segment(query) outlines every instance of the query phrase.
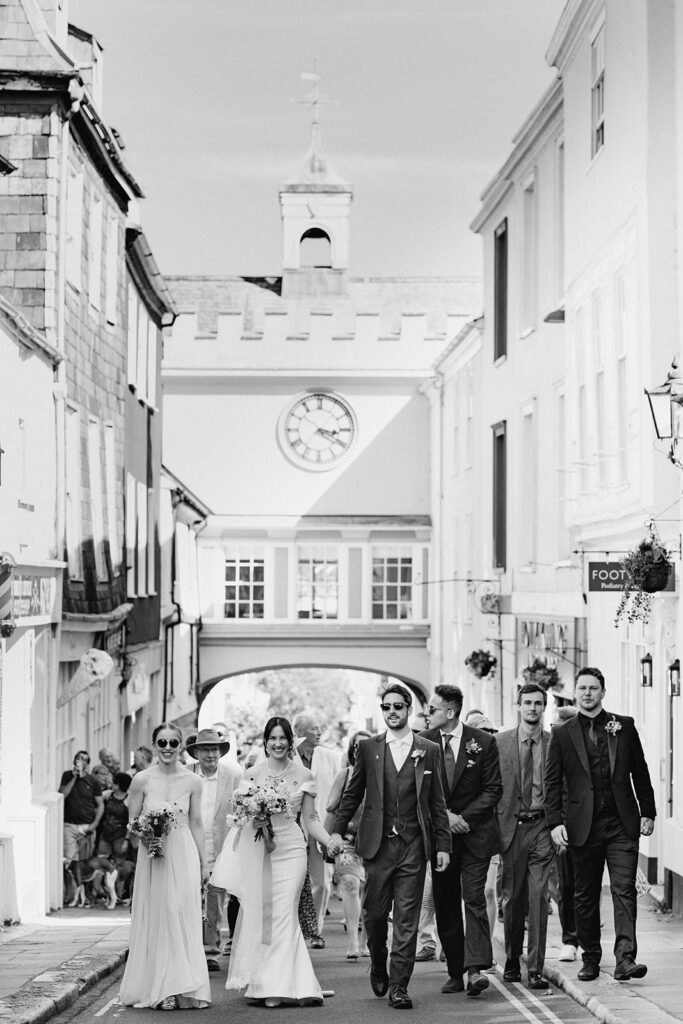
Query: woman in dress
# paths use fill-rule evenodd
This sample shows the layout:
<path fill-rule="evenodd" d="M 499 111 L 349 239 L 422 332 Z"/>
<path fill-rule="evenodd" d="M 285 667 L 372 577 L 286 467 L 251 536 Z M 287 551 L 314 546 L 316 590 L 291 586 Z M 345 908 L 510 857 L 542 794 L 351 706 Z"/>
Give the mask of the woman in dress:
<path fill-rule="evenodd" d="M 347 948 L 346 959 L 356 961 L 359 956 L 370 956 L 367 948 L 364 924 L 361 933 L 361 945 L 359 949 L 359 925 L 361 921 L 361 903 L 365 880 L 365 872 L 362 860 L 355 850 L 355 839 L 363 805 L 361 804 L 347 828 L 343 848 L 335 859 L 334 880 L 340 886 L 347 940 Z M 348 766 L 341 769 L 333 782 L 329 796 L 325 825 L 330 827 L 334 819 L 336 810 L 353 771 L 360 739 L 369 738 L 372 734 L 364 729 L 352 734 L 347 753 Z"/>
<path fill-rule="evenodd" d="M 240 898 L 240 910 L 228 973 L 227 988 L 247 988 L 245 994 L 251 1004 L 272 1007 L 287 1005 L 321 1005 L 324 995 L 317 981 L 298 919 L 298 905 L 307 867 L 307 843 L 297 817 L 315 841 L 325 845 L 329 838 L 318 817 L 314 803 L 316 788 L 312 773 L 301 764 L 291 760 L 295 740 L 288 719 L 273 717 L 267 723 L 264 730 L 265 758 L 246 772 L 245 780 L 266 784 L 273 777 L 283 780 L 291 805 L 290 813 L 271 815 L 275 846 L 269 853 L 263 840 L 254 841 L 255 833 L 253 820 L 229 832 L 212 877 L 212 883 L 226 889 Z"/>
<path fill-rule="evenodd" d="M 202 939 L 201 887 L 207 880 L 201 809 L 202 784 L 199 777 L 187 771 L 179 761 L 183 735 L 175 725 L 161 724 L 153 732 L 153 746 L 158 762 L 134 775 L 129 792 L 129 812 L 131 821 L 141 813 L 171 805 L 177 821 L 165 837 L 150 839 L 142 838 L 138 857 L 132 906 L 129 954 L 121 986 L 120 996 L 122 1004 L 162 1009 L 201 1008 L 208 1006 L 211 1000 L 209 980 Z M 162 856 L 152 856 L 153 850 L 162 850 Z"/>

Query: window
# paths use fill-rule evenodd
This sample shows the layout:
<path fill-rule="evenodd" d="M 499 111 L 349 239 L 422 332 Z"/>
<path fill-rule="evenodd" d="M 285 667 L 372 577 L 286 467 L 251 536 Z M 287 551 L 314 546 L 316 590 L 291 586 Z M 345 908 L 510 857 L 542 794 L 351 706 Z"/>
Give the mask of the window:
<path fill-rule="evenodd" d="M 460 421 L 461 417 L 460 394 L 459 380 L 456 378 L 452 384 L 448 405 L 453 411 L 453 437 L 452 441 L 453 445 L 452 458 L 452 473 L 457 476 L 460 472 L 461 466 L 461 452 Z"/>
<path fill-rule="evenodd" d="M 138 398 L 154 408 L 157 400 L 157 387 L 158 327 L 152 319 L 131 282 L 129 282 L 128 299 L 127 348 L 127 364 L 128 384 L 136 393 Z"/>
<path fill-rule="evenodd" d="M 121 556 L 118 515 L 117 510 L 117 495 L 118 491 L 117 482 L 115 438 L 115 429 L 113 424 L 107 423 L 104 430 L 105 470 L 107 520 L 107 532 L 112 570 L 114 576 L 120 568 Z"/>
<path fill-rule="evenodd" d="M 66 536 L 68 571 L 71 579 L 82 579 L 83 575 L 82 548 L 81 497 L 81 438 L 80 415 L 77 409 L 67 406 L 66 414 Z"/>
<path fill-rule="evenodd" d="M 506 566 L 507 544 L 506 474 L 507 470 L 506 435 L 506 422 L 502 421 L 492 426 L 493 445 L 493 568 L 505 570 Z"/>
<path fill-rule="evenodd" d="M 532 175 L 527 181 L 523 190 L 523 281 L 522 308 L 523 328 L 527 329 L 535 327 L 536 317 L 537 256 L 537 202 L 535 177 Z"/>
<path fill-rule="evenodd" d="M 89 473 L 91 522 L 96 574 L 99 581 L 108 581 L 108 576 L 104 546 L 104 522 L 103 487 L 101 461 L 100 427 L 98 421 L 90 417 L 88 427 L 88 461 Z"/>
<path fill-rule="evenodd" d="M 374 549 L 372 561 L 372 619 L 409 620 L 413 618 L 413 596 L 412 592 L 413 568 L 412 549 Z"/>
<path fill-rule="evenodd" d="M 494 234 L 494 360 L 504 357 L 507 353 L 508 279 L 508 241 L 507 218 L 498 227 Z"/>
<path fill-rule="evenodd" d="M 225 565 L 224 617 L 231 619 L 263 619 L 265 603 L 265 566 L 263 556 L 240 555 L 226 558 Z"/>
<path fill-rule="evenodd" d="M 77 289 L 81 289 L 83 218 L 83 171 L 70 170 L 67 185 L 66 220 L 66 272 L 67 280 Z"/>
<path fill-rule="evenodd" d="M 615 285 L 616 375 L 617 403 L 618 475 L 620 482 L 624 483 L 628 482 L 628 394 L 627 375 L 628 323 L 626 305 L 626 285 L 624 272 L 619 272 L 616 278 Z"/>
<path fill-rule="evenodd" d="M 106 256 L 106 283 L 105 316 L 107 322 L 113 325 L 117 323 L 118 291 L 119 232 L 118 220 L 116 216 L 109 216 L 107 223 Z"/>
<path fill-rule="evenodd" d="M 591 155 L 594 157 L 604 145 L 605 138 L 605 27 L 603 24 L 591 44 Z"/>
<path fill-rule="evenodd" d="M 606 396 L 604 335 L 602 309 L 602 299 L 600 291 L 593 292 L 591 303 L 593 342 L 593 352 L 595 364 L 596 441 L 597 453 L 597 463 L 598 483 L 602 486 L 606 485 L 608 464 L 606 426 Z"/>
<path fill-rule="evenodd" d="M 155 323 L 148 316 L 147 321 L 147 372 L 146 376 L 147 382 L 147 401 L 152 407 L 156 406 L 157 363 L 157 328 Z"/>
<path fill-rule="evenodd" d="M 299 548 L 297 587 L 297 610 L 299 619 L 336 619 L 338 615 L 338 557 L 336 549 L 320 548 Z"/>
<path fill-rule="evenodd" d="M 566 485 L 566 403 L 564 391 L 557 391 L 555 449 L 557 518 L 556 525 L 556 531 L 558 544 L 557 558 L 562 559 L 566 557 L 565 518 Z"/>
<path fill-rule="evenodd" d="M 473 516 L 471 512 L 467 512 L 463 517 L 463 542 L 462 565 L 464 569 L 463 575 L 468 579 L 472 579 L 474 575 L 474 547 Z M 465 623 L 469 624 L 473 621 L 474 599 L 476 588 L 468 586 L 458 588 L 464 602 L 463 619 Z M 460 575 L 456 570 L 454 576 Z"/>
<path fill-rule="evenodd" d="M 90 306 L 95 310 L 99 310 L 101 305 L 102 264 L 103 226 L 103 216 L 102 203 L 93 190 L 91 194 L 88 246 L 88 294 Z"/>
<path fill-rule="evenodd" d="M 520 492 L 519 552 L 521 564 L 532 565 L 537 559 L 538 517 L 538 462 L 535 402 L 531 402 L 523 409 L 521 425 L 521 447 L 519 463 L 522 473 Z"/>
<path fill-rule="evenodd" d="M 135 597 L 137 593 L 136 562 L 137 514 L 137 487 L 135 478 L 128 472 L 126 478 L 125 534 L 126 538 L 126 558 L 127 592 L 128 597 Z"/>
<path fill-rule="evenodd" d="M 147 488 L 147 549 L 146 553 L 147 563 L 146 569 L 147 573 L 147 591 L 148 595 L 152 595 L 156 593 L 156 551 L 155 538 L 157 534 L 157 519 L 155 493 L 154 488 Z"/>
<path fill-rule="evenodd" d="M 331 253 L 331 242 L 327 233 L 318 228 L 311 228 L 302 235 L 300 246 L 300 268 L 331 268 L 332 264 Z"/>
<path fill-rule="evenodd" d="M 146 484 L 138 481 L 137 486 L 137 507 L 136 511 L 137 529 L 137 593 L 140 598 L 148 595 L 150 588 L 147 576 L 148 518 L 148 490 Z"/>

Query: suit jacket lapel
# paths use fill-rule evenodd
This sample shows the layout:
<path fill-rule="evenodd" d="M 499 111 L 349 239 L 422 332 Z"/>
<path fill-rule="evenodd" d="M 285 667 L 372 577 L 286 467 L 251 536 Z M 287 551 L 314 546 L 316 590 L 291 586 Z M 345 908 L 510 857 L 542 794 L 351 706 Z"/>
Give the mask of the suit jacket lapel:
<path fill-rule="evenodd" d="M 607 732 L 608 753 L 610 766 L 610 775 L 613 776 L 615 769 L 618 740 L 618 732 L 608 731 Z"/>
<path fill-rule="evenodd" d="M 465 768 L 468 756 L 466 749 L 466 745 L 469 741 L 471 737 L 471 733 L 467 726 L 463 726 L 463 731 L 459 748 L 458 755 L 456 760 L 452 786 L 451 787 L 451 793 L 453 793 Z"/>
<path fill-rule="evenodd" d="M 508 741 L 509 745 L 509 758 L 514 771 L 520 796 L 522 791 L 521 768 L 521 764 L 519 752 L 519 740 L 518 729 L 510 736 Z"/>
<path fill-rule="evenodd" d="M 426 754 L 426 750 L 423 756 L 414 760 L 414 765 L 416 785 L 418 802 L 419 802 L 422 785 L 424 778 L 425 769 L 424 764 Z M 413 753 L 417 750 L 424 750 L 420 743 L 418 738 L 414 736 L 412 745 L 407 759 L 412 760 Z"/>
<path fill-rule="evenodd" d="M 591 775 L 589 763 L 583 733 L 583 729 L 577 715 L 567 723 L 569 734 L 578 755 L 579 759 L 587 774 Z"/>
<path fill-rule="evenodd" d="M 386 734 L 380 734 L 376 741 L 377 747 L 375 761 L 375 770 L 378 789 L 381 795 L 383 792 L 384 764 L 384 760 L 386 752 Z"/>

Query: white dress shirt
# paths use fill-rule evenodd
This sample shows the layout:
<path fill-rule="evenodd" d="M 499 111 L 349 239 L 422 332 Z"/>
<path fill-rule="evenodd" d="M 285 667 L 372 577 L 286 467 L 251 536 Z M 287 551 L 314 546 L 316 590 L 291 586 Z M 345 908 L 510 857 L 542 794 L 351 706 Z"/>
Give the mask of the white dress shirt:
<path fill-rule="evenodd" d="M 201 805 L 201 814 L 205 837 L 206 855 L 209 860 L 213 859 L 214 849 L 214 828 L 213 828 L 218 776 L 216 771 L 212 776 L 206 776 L 199 770 L 198 774 L 203 783 Z"/>
<path fill-rule="evenodd" d="M 410 729 L 404 734 L 398 734 L 387 728 L 386 739 L 386 743 L 391 753 L 397 772 L 401 770 L 405 761 L 409 754 L 413 743 L 413 735 Z"/>
<path fill-rule="evenodd" d="M 463 733 L 463 725 L 462 721 L 459 721 L 457 727 L 450 733 L 445 730 L 441 730 L 441 737 L 442 749 L 445 749 L 445 737 L 450 736 L 451 738 L 450 743 L 451 749 L 453 753 L 454 761 L 457 761 L 458 756 Z"/>

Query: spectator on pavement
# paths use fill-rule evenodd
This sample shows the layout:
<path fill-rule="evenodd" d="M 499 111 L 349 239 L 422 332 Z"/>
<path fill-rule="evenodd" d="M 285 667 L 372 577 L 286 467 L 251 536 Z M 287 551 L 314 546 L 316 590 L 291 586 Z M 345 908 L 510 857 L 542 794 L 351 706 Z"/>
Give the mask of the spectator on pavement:
<path fill-rule="evenodd" d="M 94 836 L 104 811 L 104 803 L 100 783 L 88 771 L 90 757 L 87 751 L 81 750 L 75 754 L 72 769 L 64 772 L 60 781 L 59 791 L 64 797 L 63 854 L 66 861 L 70 863 L 88 859 L 93 854 Z M 80 879 L 76 879 L 76 884 L 80 884 Z"/>
<path fill-rule="evenodd" d="M 127 854 L 129 845 L 127 833 L 128 817 L 127 793 L 131 783 L 131 778 L 127 773 L 119 772 L 114 775 L 110 794 L 105 798 L 104 812 L 100 823 L 99 838 L 97 852 L 98 856 L 112 857 Z"/>
<path fill-rule="evenodd" d="M 100 762 L 92 768 L 92 775 L 99 781 L 102 791 L 111 790 L 113 785 L 113 781 L 115 754 L 108 748 L 104 747 L 99 752 Z"/>
<path fill-rule="evenodd" d="M 154 756 L 152 750 L 144 745 L 140 745 L 133 753 L 133 765 L 129 773 L 132 776 L 150 767 L 152 764 Z"/>

